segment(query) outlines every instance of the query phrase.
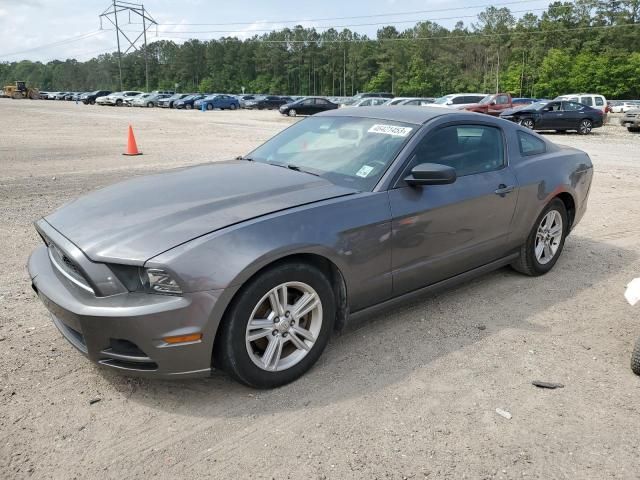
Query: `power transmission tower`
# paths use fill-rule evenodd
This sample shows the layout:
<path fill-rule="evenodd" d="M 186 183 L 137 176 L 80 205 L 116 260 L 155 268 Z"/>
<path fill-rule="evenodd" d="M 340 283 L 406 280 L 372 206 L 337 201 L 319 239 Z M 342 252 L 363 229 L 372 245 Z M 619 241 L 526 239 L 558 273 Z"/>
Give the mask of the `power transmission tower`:
<path fill-rule="evenodd" d="M 144 44 L 145 76 L 146 80 L 146 90 L 149 91 L 149 73 L 147 43 L 147 30 L 155 24 L 157 28 L 157 23 L 145 9 L 144 5 L 125 1 L 114 0 L 101 15 L 99 15 L 101 30 L 103 27 L 103 18 L 108 20 L 115 28 L 117 41 L 120 90 L 124 90 L 122 76 L 122 66 L 121 59 L 122 55 L 120 41 L 120 34 L 124 37 L 129 44 L 128 48 L 124 51 L 125 56 L 131 49 L 139 50 L 136 44 L 142 37 Z M 139 16 L 142 21 L 142 32 L 132 41 L 126 33 L 119 27 L 118 14 L 124 12 L 128 16 L 129 20 L 128 24 L 131 24 L 131 14 Z"/>

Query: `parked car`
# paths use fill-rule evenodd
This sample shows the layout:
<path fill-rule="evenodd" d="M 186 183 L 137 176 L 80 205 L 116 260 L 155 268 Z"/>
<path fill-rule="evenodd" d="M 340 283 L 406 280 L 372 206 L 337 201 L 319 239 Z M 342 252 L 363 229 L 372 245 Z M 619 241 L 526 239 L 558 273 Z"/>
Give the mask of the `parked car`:
<path fill-rule="evenodd" d="M 99 90 L 91 92 L 85 94 L 80 97 L 81 102 L 86 105 L 90 104 L 93 105 L 96 103 L 97 98 L 107 96 L 113 92 L 104 90 Z"/>
<path fill-rule="evenodd" d="M 514 98 L 512 99 L 512 103 L 514 107 L 520 105 L 527 105 L 541 101 L 538 99 L 522 97 L 521 97 L 519 98 Z"/>
<path fill-rule="evenodd" d="M 634 110 L 640 108 L 640 103 L 636 101 L 624 101 L 610 107 L 611 113 L 625 113 L 631 110 Z"/>
<path fill-rule="evenodd" d="M 143 107 L 152 108 L 156 106 L 158 102 L 162 99 L 168 98 L 171 94 L 149 93 L 150 94 L 145 94 L 134 97 L 131 102 L 131 106 L 136 107 Z"/>
<path fill-rule="evenodd" d="M 58 92 L 54 95 L 54 99 L 57 100 L 64 100 L 65 98 L 70 92 Z"/>
<path fill-rule="evenodd" d="M 183 99 L 192 94 L 188 94 L 182 93 L 184 94 L 175 94 L 165 98 L 161 99 L 157 102 L 157 106 L 163 108 L 174 108 L 174 105 L 175 101 Z"/>
<path fill-rule="evenodd" d="M 501 118 L 513 121 L 529 129 L 542 130 L 555 130 L 559 132 L 564 132 L 570 130 L 575 130 L 580 134 L 585 135 L 591 133 L 592 129 L 603 126 L 603 111 L 570 101 L 551 101 L 549 102 L 538 102 L 527 106 L 509 110 L 502 113 Z"/>
<path fill-rule="evenodd" d="M 567 236 L 585 213 L 593 172 L 590 156 L 580 150 L 563 148 L 516 124 L 457 110 L 383 108 L 333 109 L 295 123 L 240 160 L 209 163 L 128 180 L 80 197 L 35 223 L 43 242 L 29 257 L 28 270 L 34 288 L 62 335 L 79 351 L 103 368 L 150 377 L 181 378 L 210 375 L 213 365 L 252 387 L 269 388 L 289 383 L 309 370 L 321 355 L 333 331 L 355 317 L 366 318 L 380 306 L 400 305 L 433 290 L 465 281 L 508 264 L 526 275 L 537 276 L 550 272 L 561 255 Z"/>
<path fill-rule="evenodd" d="M 283 98 L 278 96 L 269 95 L 251 100 L 245 102 L 245 108 L 250 109 L 256 109 L 260 110 L 265 109 L 279 109 L 279 107 L 287 103 L 287 100 Z"/>
<path fill-rule="evenodd" d="M 148 98 L 152 95 L 149 93 L 138 93 L 140 94 L 130 97 L 128 97 L 124 98 L 124 105 L 129 107 L 133 106 L 133 102 L 134 100 L 143 101 L 147 98 Z"/>
<path fill-rule="evenodd" d="M 423 98 L 415 98 L 407 99 L 399 103 L 399 105 L 408 106 L 429 106 L 433 104 L 435 99 L 430 97 L 427 97 Z"/>
<path fill-rule="evenodd" d="M 121 92 L 115 92 L 108 95 L 99 97 L 96 99 L 96 103 L 100 105 L 104 105 L 121 106 L 125 104 L 125 100 L 134 97 L 144 92 L 136 91 L 123 91 Z"/>
<path fill-rule="evenodd" d="M 476 104 L 486 97 L 486 94 L 474 93 L 459 93 L 457 94 L 450 94 L 437 98 L 431 106 L 449 108 L 463 108 L 470 105 Z"/>
<path fill-rule="evenodd" d="M 308 97 L 283 105 L 279 109 L 281 114 L 294 117 L 298 115 L 313 115 L 320 112 L 339 108 L 339 106 L 322 97 Z"/>
<path fill-rule="evenodd" d="M 203 104 L 207 110 L 219 109 L 222 110 L 228 109 L 233 110 L 240 108 L 240 105 L 238 99 L 230 95 L 222 94 L 211 94 L 201 99 L 197 100 L 193 103 L 194 108 L 201 109 Z"/>
<path fill-rule="evenodd" d="M 194 103 L 199 100 L 205 98 L 205 95 L 199 94 L 194 94 L 192 95 L 188 95 L 182 99 L 174 101 L 174 108 L 179 109 L 194 109 Z"/>
<path fill-rule="evenodd" d="M 487 114 L 494 116 L 500 116 L 498 115 L 507 109 L 513 108 L 512 96 L 508 93 L 498 93 L 496 94 L 491 94 L 487 95 L 477 103 L 457 108 L 462 108 L 468 111 Z"/>
<path fill-rule="evenodd" d="M 640 132 L 640 109 L 636 109 L 634 110 L 628 110 L 623 116 L 620 121 L 621 125 L 627 128 L 629 132 Z"/>
<path fill-rule="evenodd" d="M 237 96 L 241 108 L 245 108 L 245 103 L 248 101 L 255 100 L 257 97 L 257 95 L 249 94 L 245 95 L 241 95 Z"/>
<path fill-rule="evenodd" d="M 39 94 L 39 99 L 44 100 L 46 100 L 48 98 L 49 92 L 44 91 L 40 91 Z"/>
<path fill-rule="evenodd" d="M 364 92 L 355 95 L 340 104 L 341 107 L 347 106 L 351 106 L 365 98 L 377 98 L 392 99 L 396 97 L 392 93 L 382 92 Z"/>
<path fill-rule="evenodd" d="M 606 113 L 607 105 L 607 101 L 605 97 L 598 94 L 580 93 L 578 94 L 569 94 L 556 97 L 554 100 L 565 100 L 581 104 L 600 110 L 603 114 Z"/>
<path fill-rule="evenodd" d="M 64 92 L 49 92 L 46 99 L 49 100 L 55 100 L 56 96 Z"/>
<path fill-rule="evenodd" d="M 379 106 L 383 105 L 387 101 L 385 98 L 377 97 L 367 97 L 359 100 L 347 106 L 349 107 L 360 107 Z"/>

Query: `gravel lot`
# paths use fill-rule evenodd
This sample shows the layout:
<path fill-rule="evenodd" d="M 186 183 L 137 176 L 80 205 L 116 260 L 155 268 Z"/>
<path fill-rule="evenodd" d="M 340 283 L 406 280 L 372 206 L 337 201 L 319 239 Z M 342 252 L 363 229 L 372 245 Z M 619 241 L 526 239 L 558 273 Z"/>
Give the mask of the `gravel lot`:
<path fill-rule="evenodd" d="M 640 137 L 614 125 L 595 130 L 591 136 L 550 135 L 555 141 L 582 148 L 592 156 L 596 171 L 588 212 L 569 239 L 557 267 L 544 278 L 527 278 L 505 268 L 436 297 L 426 298 L 352 326 L 334 339 L 316 367 L 299 381 L 279 390 L 254 392 L 217 373 L 210 379 L 168 382 L 126 378 L 93 366 L 62 338 L 32 291 L 24 265 L 31 250 L 40 243 L 31 222 L 80 194 L 131 176 L 240 155 L 292 122 L 275 112 L 209 112 L 93 107 L 66 102 L 0 100 L 0 323 L 0 478 L 198 478 L 333 479 L 368 478 L 415 479 L 550 478 L 583 479 L 638 478 L 640 474 L 640 380 L 629 369 L 631 346 L 640 332 L 640 307 L 632 308 L 623 299 L 625 285 L 640 273 Z M 128 122 L 132 122 L 143 157 L 123 157 Z M 533 379 L 564 383 L 564 389 L 542 390 L 531 385 Z M 512 413 L 510 420 L 496 414 L 496 407 Z"/>

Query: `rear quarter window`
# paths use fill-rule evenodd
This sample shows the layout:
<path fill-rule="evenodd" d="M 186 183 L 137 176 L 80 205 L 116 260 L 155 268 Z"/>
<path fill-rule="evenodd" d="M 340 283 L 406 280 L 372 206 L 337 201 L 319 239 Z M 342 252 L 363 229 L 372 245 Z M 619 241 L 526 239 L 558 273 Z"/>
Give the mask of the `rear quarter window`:
<path fill-rule="evenodd" d="M 595 105 L 598 106 L 603 106 L 604 104 L 604 99 L 605 98 L 597 96 L 599 97 L 595 97 Z"/>
<path fill-rule="evenodd" d="M 521 155 L 526 156 L 537 155 L 542 154 L 546 152 L 546 145 L 544 141 L 532 135 L 521 131 L 517 131 L 518 138 L 520 151 Z"/>

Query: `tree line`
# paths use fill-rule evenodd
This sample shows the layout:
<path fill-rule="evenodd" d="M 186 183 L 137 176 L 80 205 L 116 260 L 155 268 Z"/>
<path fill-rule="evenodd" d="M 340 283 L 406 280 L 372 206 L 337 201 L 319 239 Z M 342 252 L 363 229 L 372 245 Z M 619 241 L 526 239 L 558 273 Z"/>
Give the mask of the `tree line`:
<path fill-rule="evenodd" d="M 439 96 L 447 93 L 507 91 L 515 95 L 547 98 L 570 92 L 598 92 L 609 98 L 640 98 L 640 0 L 578 0 L 574 2 L 555 2 L 539 15 L 527 13 L 517 19 L 508 8 L 488 7 L 469 26 L 460 21 L 451 30 L 430 21 L 419 22 L 403 31 L 393 26 L 380 27 L 374 39 L 348 29 L 323 31 L 297 26 L 259 35 L 243 40 L 231 37 L 203 41 L 192 39 L 180 44 L 164 39 L 147 45 L 150 88 L 186 91 L 233 93 L 245 92 L 277 94 L 341 96 L 366 91 L 387 91 L 404 96 Z M 42 90 L 84 91 L 102 89 L 118 90 L 120 85 L 117 53 L 107 53 L 83 62 L 72 59 L 45 63 L 28 61 L 0 63 L 0 82 L 7 85 L 21 79 Z M 124 88 L 145 90 L 145 51 L 141 50 L 122 56 L 122 77 Z"/>

